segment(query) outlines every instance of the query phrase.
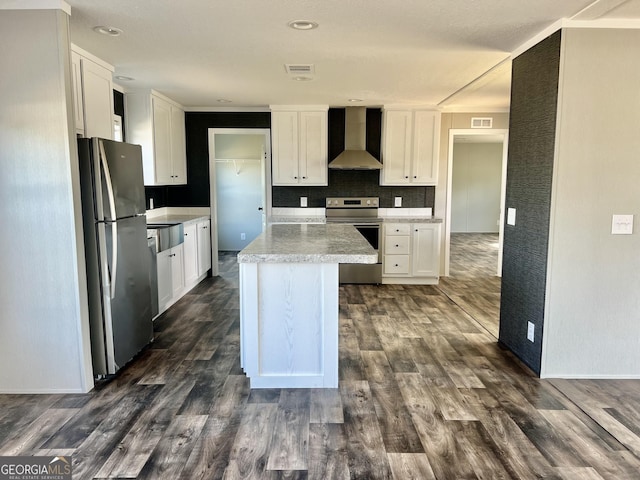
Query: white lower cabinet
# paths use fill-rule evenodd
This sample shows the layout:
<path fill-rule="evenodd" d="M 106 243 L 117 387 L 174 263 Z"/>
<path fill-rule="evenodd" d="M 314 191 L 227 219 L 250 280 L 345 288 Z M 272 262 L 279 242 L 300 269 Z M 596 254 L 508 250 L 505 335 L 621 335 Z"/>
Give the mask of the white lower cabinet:
<path fill-rule="evenodd" d="M 383 256 L 383 283 L 437 284 L 439 276 L 440 256 L 440 223 L 390 223 L 384 225 Z"/>
<path fill-rule="evenodd" d="M 212 268 L 211 249 L 211 235 L 210 220 L 202 221 L 197 223 L 197 276 L 199 277 L 204 275 Z"/>
<path fill-rule="evenodd" d="M 163 312 L 177 301 L 202 280 L 204 279 L 211 268 L 211 234 L 210 219 L 184 224 L 184 242 L 176 247 L 157 253 L 157 274 L 159 313 Z"/>
<path fill-rule="evenodd" d="M 197 225 L 192 223 L 184 225 L 184 270 L 185 284 L 188 286 L 195 284 L 199 276 L 199 261 L 198 248 Z"/>
<path fill-rule="evenodd" d="M 181 243 L 180 245 L 158 253 L 157 258 L 158 290 L 158 295 L 159 311 L 163 312 L 171 305 L 181 297 L 184 290 L 184 247 Z"/>

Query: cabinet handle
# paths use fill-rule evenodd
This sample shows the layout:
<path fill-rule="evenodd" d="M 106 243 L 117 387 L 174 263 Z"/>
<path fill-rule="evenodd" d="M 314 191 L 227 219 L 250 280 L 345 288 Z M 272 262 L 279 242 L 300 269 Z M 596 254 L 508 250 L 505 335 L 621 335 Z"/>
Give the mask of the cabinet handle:
<path fill-rule="evenodd" d="M 399 264 L 395 264 L 395 267 L 399 267 Z"/>
<path fill-rule="evenodd" d="M 306 179 L 308 177 L 303 176 L 302 179 Z"/>
<path fill-rule="evenodd" d="M 185 238 L 187 235 L 188 237 L 188 233 L 184 233 Z"/>
<path fill-rule="evenodd" d="M 415 179 L 417 179 L 417 176 L 412 177 Z"/>
<path fill-rule="evenodd" d="M 410 177 L 408 176 L 403 177 L 406 179 L 407 179 Z"/>
<path fill-rule="evenodd" d="M 296 176 L 293 177 L 294 179 L 298 179 L 298 177 Z"/>
<path fill-rule="evenodd" d="M 399 248 L 399 245 L 397 244 L 394 246 L 397 248 Z"/>

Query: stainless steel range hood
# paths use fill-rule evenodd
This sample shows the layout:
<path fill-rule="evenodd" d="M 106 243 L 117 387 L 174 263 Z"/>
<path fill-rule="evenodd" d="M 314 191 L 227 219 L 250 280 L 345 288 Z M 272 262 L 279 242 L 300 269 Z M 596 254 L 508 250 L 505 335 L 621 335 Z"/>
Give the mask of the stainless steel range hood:
<path fill-rule="evenodd" d="M 345 112 L 345 150 L 327 166 L 331 169 L 360 170 L 378 170 L 384 166 L 369 153 L 366 150 L 366 107 L 346 107 Z"/>

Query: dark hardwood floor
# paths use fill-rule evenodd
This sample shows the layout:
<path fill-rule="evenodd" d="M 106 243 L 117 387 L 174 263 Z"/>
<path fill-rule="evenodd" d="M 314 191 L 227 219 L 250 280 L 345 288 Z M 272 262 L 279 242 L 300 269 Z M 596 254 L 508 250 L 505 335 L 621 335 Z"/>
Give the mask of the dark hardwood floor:
<path fill-rule="evenodd" d="M 500 284 L 460 277 L 473 265 L 438 286 L 341 286 L 340 297 L 340 385 L 338 389 L 285 389 L 251 390 L 239 366 L 238 274 L 234 255 L 223 255 L 220 277 L 206 280 L 156 321 L 156 341 L 118 374 L 85 395 L 0 395 L 0 455 L 73 455 L 74 479 L 113 478 L 164 479 L 274 478 L 311 479 L 640 479 L 640 381 L 545 381 L 536 378 L 509 353 L 499 348 L 486 322 L 496 311 L 478 312 L 485 303 L 492 310 Z"/>

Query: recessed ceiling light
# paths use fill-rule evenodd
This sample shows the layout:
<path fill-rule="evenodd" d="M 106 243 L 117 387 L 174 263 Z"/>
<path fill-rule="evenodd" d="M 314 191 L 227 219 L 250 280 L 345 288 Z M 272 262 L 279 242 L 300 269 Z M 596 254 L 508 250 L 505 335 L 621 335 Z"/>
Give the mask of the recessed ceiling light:
<path fill-rule="evenodd" d="M 132 77 L 122 75 L 118 75 L 114 77 L 116 80 L 125 81 L 132 81 L 135 79 Z"/>
<path fill-rule="evenodd" d="M 347 100 L 349 101 L 348 102 L 361 102 L 364 100 L 355 98 L 351 98 Z"/>
<path fill-rule="evenodd" d="M 115 27 L 105 26 L 96 26 L 92 29 L 98 33 L 109 36 L 118 36 L 124 32 L 120 29 Z"/>
<path fill-rule="evenodd" d="M 294 80 L 297 81 L 311 81 L 312 79 L 312 77 L 302 76 L 296 76 L 291 78 Z"/>
<path fill-rule="evenodd" d="M 310 21 L 302 20 L 296 20 L 288 23 L 288 27 L 298 30 L 309 30 L 314 29 L 318 27 L 318 23 Z"/>
<path fill-rule="evenodd" d="M 232 101 L 228 99 L 217 99 L 217 102 L 220 103 L 232 103 Z"/>

